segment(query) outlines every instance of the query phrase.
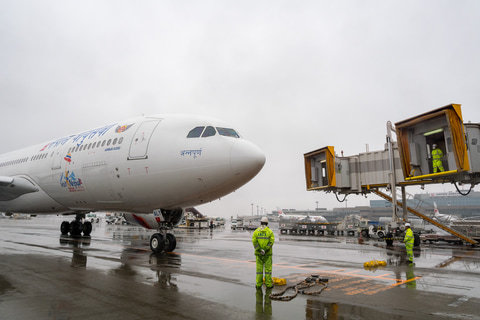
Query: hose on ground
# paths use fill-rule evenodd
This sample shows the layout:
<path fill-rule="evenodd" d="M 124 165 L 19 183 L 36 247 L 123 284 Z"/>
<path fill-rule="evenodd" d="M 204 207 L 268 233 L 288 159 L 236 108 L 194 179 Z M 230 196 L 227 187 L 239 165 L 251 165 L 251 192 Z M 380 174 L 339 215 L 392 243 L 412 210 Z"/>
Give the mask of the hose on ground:
<path fill-rule="evenodd" d="M 299 293 L 307 295 L 313 295 L 320 294 L 328 285 L 328 278 L 319 278 L 318 276 L 312 275 L 312 277 L 308 277 L 304 280 L 301 281 L 296 284 L 287 287 L 279 292 L 269 294 L 271 300 L 285 301 L 289 301 L 295 298 Z M 317 290 L 310 290 L 306 291 L 306 289 L 316 286 L 317 284 L 322 286 Z M 283 295 L 290 289 L 294 289 L 295 293 L 291 295 Z"/>

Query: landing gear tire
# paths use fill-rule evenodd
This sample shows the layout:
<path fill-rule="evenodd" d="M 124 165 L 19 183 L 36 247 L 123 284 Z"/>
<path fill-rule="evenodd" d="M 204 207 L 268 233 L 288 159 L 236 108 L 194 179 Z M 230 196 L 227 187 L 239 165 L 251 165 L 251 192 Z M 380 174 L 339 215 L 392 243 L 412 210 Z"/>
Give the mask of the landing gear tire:
<path fill-rule="evenodd" d="M 92 231 L 92 226 L 91 222 L 87 221 L 84 223 L 83 224 L 83 232 L 84 236 L 90 236 L 90 234 Z"/>
<path fill-rule="evenodd" d="M 150 246 L 151 250 L 155 253 L 161 253 L 165 248 L 165 239 L 163 235 L 164 234 L 156 233 L 152 235 L 150 239 Z"/>
<path fill-rule="evenodd" d="M 61 234 L 64 235 L 68 235 L 70 228 L 70 223 L 67 221 L 63 221 L 61 224 L 60 231 L 61 229 Z"/>
<path fill-rule="evenodd" d="M 167 233 L 165 239 L 165 249 L 164 247 L 165 252 L 172 252 L 175 250 L 176 246 L 176 238 L 173 234 L 169 233 Z"/>
<path fill-rule="evenodd" d="M 83 230 L 83 226 L 82 222 L 77 220 L 73 220 L 70 224 L 70 230 L 69 230 L 71 235 L 74 236 L 80 236 Z"/>
<path fill-rule="evenodd" d="M 85 216 L 84 214 L 77 214 L 76 218 L 70 222 L 66 221 L 62 221 L 60 228 L 61 233 L 63 236 L 67 236 L 70 232 L 70 236 L 76 237 L 80 237 L 83 233 L 84 236 L 89 237 L 92 231 L 92 225 L 90 221 L 82 222 Z"/>

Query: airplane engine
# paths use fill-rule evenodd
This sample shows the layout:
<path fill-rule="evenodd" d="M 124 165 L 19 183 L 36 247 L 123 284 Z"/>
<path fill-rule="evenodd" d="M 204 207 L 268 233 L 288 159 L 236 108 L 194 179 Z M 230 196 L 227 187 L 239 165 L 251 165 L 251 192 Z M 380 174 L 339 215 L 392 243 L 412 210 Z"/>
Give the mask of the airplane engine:
<path fill-rule="evenodd" d="M 184 215 L 184 210 L 181 208 L 174 209 L 160 209 L 156 210 L 152 213 L 147 214 L 131 213 L 124 213 L 124 216 L 127 221 L 131 223 L 136 224 L 148 229 L 167 229 L 172 228 L 179 225 Z"/>

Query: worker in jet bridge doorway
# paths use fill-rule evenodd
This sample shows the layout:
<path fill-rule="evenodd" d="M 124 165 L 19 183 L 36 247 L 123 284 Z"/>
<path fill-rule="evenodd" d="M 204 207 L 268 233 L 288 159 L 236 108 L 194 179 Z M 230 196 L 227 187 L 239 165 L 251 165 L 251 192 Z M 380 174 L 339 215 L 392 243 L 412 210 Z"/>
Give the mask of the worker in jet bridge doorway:
<path fill-rule="evenodd" d="M 432 158 L 433 164 L 432 162 L 433 168 L 433 173 L 435 173 L 439 170 L 440 172 L 444 172 L 444 169 L 442 161 L 443 157 L 443 153 L 441 149 L 437 148 L 437 144 L 433 144 L 432 147 L 433 149 L 431 153 L 432 154 Z"/>
<path fill-rule="evenodd" d="M 264 216 L 261 219 L 261 224 L 254 232 L 252 238 L 252 242 L 255 250 L 256 260 L 256 288 L 260 288 L 263 284 L 264 268 L 265 270 L 265 283 L 268 289 L 273 287 L 272 270 L 272 248 L 275 240 L 273 231 L 268 227 L 268 218 Z"/>

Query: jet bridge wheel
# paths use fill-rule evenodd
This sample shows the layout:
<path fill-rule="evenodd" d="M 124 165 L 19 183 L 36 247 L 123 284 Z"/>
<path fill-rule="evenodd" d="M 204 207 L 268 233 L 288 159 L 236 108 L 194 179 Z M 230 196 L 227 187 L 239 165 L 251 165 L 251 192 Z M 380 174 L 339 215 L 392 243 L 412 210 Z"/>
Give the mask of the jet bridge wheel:
<path fill-rule="evenodd" d="M 156 233 L 152 235 L 150 239 L 150 246 L 151 250 L 155 253 L 161 253 L 165 248 L 165 237 L 160 233 Z"/>

